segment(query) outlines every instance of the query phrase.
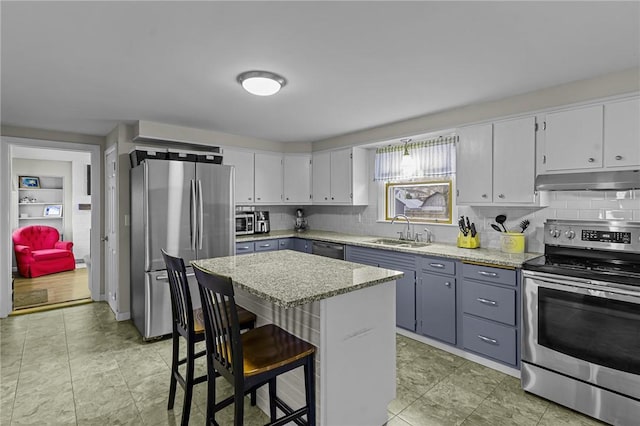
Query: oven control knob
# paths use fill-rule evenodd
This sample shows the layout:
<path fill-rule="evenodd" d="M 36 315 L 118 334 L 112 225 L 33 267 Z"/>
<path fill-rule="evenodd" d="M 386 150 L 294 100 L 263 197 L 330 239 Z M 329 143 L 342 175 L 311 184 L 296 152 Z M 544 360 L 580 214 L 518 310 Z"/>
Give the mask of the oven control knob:
<path fill-rule="evenodd" d="M 573 239 L 575 236 L 575 232 L 571 230 L 565 232 L 565 237 L 569 239 Z"/>
<path fill-rule="evenodd" d="M 549 232 L 550 236 L 554 238 L 558 238 L 560 235 L 560 230 L 556 229 L 551 229 Z"/>

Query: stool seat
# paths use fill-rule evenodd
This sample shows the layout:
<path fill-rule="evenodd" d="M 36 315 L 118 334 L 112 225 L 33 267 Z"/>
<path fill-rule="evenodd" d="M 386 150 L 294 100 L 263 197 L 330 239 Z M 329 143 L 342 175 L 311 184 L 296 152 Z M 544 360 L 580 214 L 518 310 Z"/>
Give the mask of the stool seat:
<path fill-rule="evenodd" d="M 240 336 L 243 347 L 243 364 L 244 376 L 247 377 L 264 373 L 292 363 L 305 357 L 311 355 L 315 352 L 315 347 L 309 343 L 294 336 L 273 324 L 269 324 L 248 331 Z"/>
<path fill-rule="evenodd" d="M 255 314 L 238 305 L 237 306 L 238 317 L 239 321 L 241 330 L 249 329 L 253 328 L 255 324 L 257 319 Z M 202 341 L 204 338 L 204 333 L 205 329 L 204 322 L 204 315 L 201 308 L 193 310 L 194 322 L 194 330 L 197 335 L 201 335 L 201 339 L 197 341 Z M 229 309 L 227 301 L 227 309 Z"/>

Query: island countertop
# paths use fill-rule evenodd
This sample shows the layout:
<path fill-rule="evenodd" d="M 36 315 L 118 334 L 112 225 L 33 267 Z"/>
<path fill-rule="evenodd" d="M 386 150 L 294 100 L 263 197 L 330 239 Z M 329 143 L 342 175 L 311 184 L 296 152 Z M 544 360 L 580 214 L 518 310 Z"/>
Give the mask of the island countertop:
<path fill-rule="evenodd" d="M 198 260 L 191 263 L 204 270 L 231 278 L 235 284 L 249 293 L 283 308 L 289 308 L 347 293 L 363 288 L 398 279 L 404 276 L 403 272 L 385 269 L 288 250 L 280 250 L 242 255 Z"/>

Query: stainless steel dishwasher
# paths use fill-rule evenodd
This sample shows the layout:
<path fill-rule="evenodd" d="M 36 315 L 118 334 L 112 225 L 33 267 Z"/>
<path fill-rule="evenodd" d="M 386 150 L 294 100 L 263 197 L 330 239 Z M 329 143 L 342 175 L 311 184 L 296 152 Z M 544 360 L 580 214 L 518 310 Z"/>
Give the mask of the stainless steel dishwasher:
<path fill-rule="evenodd" d="M 343 244 L 320 242 L 314 241 L 312 244 L 312 254 L 323 256 L 336 259 L 345 260 L 345 252 Z"/>

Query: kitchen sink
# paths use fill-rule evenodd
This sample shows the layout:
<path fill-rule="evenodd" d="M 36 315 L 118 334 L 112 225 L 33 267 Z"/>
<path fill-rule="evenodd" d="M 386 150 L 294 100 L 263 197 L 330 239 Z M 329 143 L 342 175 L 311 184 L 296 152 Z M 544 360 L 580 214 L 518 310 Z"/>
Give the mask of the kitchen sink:
<path fill-rule="evenodd" d="M 378 238 L 378 239 L 367 241 L 368 242 L 374 244 L 392 246 L 396 247 L 413 248 L 427 247 L 430 244 L 426 242 L 417 242 L 404 240 L 383 238 Z"/>

